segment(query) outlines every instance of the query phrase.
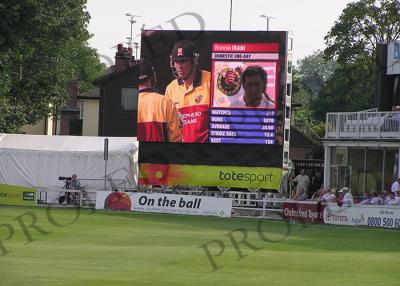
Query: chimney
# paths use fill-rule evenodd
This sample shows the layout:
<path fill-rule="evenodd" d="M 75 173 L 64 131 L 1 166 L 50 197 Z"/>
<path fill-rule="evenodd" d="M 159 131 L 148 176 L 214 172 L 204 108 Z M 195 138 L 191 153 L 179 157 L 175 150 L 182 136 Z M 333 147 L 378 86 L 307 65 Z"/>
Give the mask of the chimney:
<path fill-rule="evenodd" d="M 118 44 L 117 47 L 117 51 L 115 57 L 115 71 L 121 71 L 125 70 L 130 67 L 133 66 L 134 58 L 132 55 L 132 49 L 130 48 L 123 47 L 123 44 Z"/>
<path fill-rule="evenodd" d="M 78 104 L 77 103 L 77 97 L 79 90 L 78 80 L 70 80 L 67 87 L 69 98 L 67 102 L 66 101 L 66 106 L 72 108 L 77 108 Z"/>

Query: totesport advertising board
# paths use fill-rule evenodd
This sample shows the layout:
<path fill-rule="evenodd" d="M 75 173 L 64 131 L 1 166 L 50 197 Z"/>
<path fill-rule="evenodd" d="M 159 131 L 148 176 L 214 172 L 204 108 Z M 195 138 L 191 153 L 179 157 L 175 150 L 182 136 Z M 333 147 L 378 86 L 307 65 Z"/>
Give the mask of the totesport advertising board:
<path fill-rule="evenodd" d="M 155 89 L 150 91 L 161 94 L 163 99 L 158 98 L 159 104 L 149 104 L 149 90 L 139 93 L 138 120 L 139 159 L 141 174 L 140 183 L 152 183 L 149 178 L 156 178 L 155 174 L 148 174 L 151 169 L 147 164 L 168 165 L 166 168 L 181 172 L 179 181 L 168 177 L 162 179 L 168 184 L 191 185 L 197 180 L 191 171 L 217 166 L 223 170 L 228 170 L 232 167 L 256 168 L 266 168 L 265 175 L 273 172 L 282 167 L 286 84 L 287 56 L 287 32 L 185 31 L 150 30 L 142 32 L 141 49 L 141 57 L 150 61 L 154 68 L 157 81 Z M 254 187 L 252 180 L 214 180 L 219 174 L 217 169 L 209 168 L 210 175 L 199 185 L 239 187 Z M 274 189 L 280 187 L 275 182 L 256 186 Z M 194 71 L 192 81 L 188 83 L 184 80 L 189 71 Z M 189 67 L 181 67 L 183 60 L 191 61 Z M 180 132 L 180 136 L 168 136 L 173 132 Z M 165 106 L 174 106 L 167 110 Z M 194 53 L 187 53 L 192 48 Z M 249 169 L 243 173 L 251 173 Z"/>
<path fill-rule="evenodd" d="M 215 186 L 247 188 L 279 189 L 282 170 L 279 168 L 263 168 L 233 167 L 190 165 L 162 164 L 150 164 L 142 163 L 140 170 L 140 183 L 143 185 L 179 185 L 202 186 Z"/>

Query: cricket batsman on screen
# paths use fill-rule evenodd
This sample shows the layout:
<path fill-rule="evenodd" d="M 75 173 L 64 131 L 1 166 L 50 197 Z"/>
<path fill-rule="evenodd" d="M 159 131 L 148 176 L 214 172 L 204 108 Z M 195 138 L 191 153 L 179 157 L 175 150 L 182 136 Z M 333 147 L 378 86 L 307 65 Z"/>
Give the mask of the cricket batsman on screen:
<path fill-rule="evenodd" d="M 210 93 L 210 81 L 211 75 L 209 71 L 198 70 L 198 61 L 199 55 L 196 51 L 196 47 L 193 42 L 187 40 L 183 40 L 176 43 L 173 48 L 170 57 L 170 65 L 175 79 L 167 86 L 165 96 L 173 101 L 179 113 L 182 126 L 182 142 L 195 143 L 199 143 L 208 142 L 208 136 Z"/>

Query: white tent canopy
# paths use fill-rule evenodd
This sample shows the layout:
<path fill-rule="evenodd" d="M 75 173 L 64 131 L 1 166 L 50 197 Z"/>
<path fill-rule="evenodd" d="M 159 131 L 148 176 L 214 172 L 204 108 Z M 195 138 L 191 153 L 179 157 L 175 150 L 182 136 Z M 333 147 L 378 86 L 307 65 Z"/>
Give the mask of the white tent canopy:
<path fill-rule="evenodd" d="M 40 187 L 62 187 L 63 181 L 58 180 L 60 176 L 70 177 L 73 174 L 77 174 L 79 179 L 102 179 L 105 175 L 104 146 L 104 137 L 74 136 L 18 135 L 20 134 L 0 134 L 0 184 L 5 184 L 16 185 L 39 188 Z M 132 188 L 136 186 L 137 178 L 137 159 L 138 143 L 135 137 L 109 137 L 109 152 L 107 164 L 107 178 L 127 180 L 127 188 Z"/>

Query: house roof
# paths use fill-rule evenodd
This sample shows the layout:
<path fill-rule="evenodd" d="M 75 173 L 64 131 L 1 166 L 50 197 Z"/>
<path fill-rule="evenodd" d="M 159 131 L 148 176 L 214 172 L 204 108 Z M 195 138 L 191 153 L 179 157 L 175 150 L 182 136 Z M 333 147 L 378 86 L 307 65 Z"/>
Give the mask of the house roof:
<path fill-rule="evenodd" d="M 99 99 L 100 97 L 100 89 L 98 87 L 94 88 L 94 89 L 84 93 L 82 93 L 78 95 L 78 99 Z"/>
<path fill-rule="evenodd" d="M 320 145 L 319 145 L 315 142 L 308 136 L 300 130 L 294 126 L 292 124 L 290 127 L 291 136 L 290 134 L 290 146 L 293 147 L 303 147 L 316 148 L 320 148 Z"/>
<path fill-rule="evenodd" d="M 136 65 L 133 66 L 128 68 L 120 71 L 115 71 L 115 67 L 114 66 L 110 67 L 106 74 L 97 78 L 92 82 L 96 85 L 99 85 L 104 83 L 112 79 L 117 78 L 128 73 L 133 73 L 131 72 L 137 71 L 137 69 Z"/>

